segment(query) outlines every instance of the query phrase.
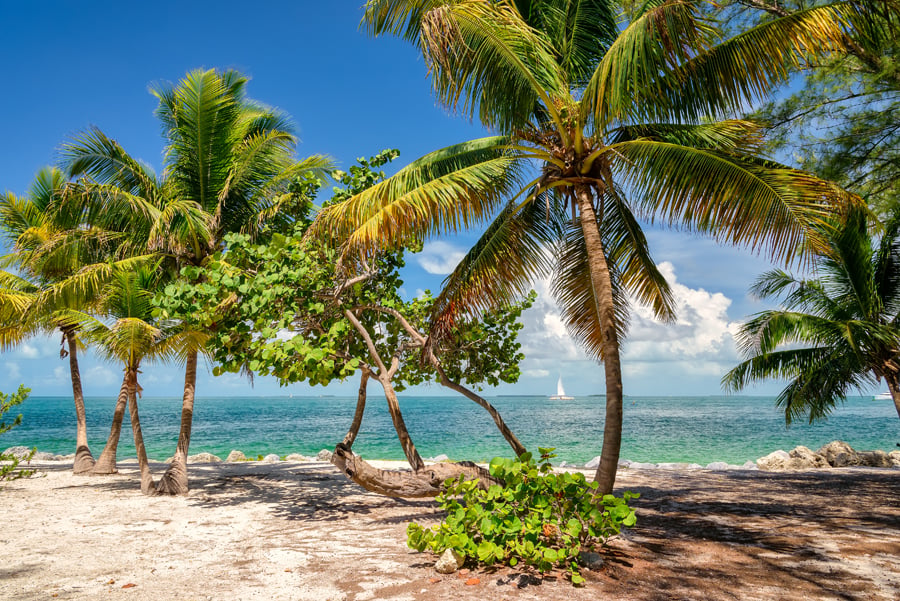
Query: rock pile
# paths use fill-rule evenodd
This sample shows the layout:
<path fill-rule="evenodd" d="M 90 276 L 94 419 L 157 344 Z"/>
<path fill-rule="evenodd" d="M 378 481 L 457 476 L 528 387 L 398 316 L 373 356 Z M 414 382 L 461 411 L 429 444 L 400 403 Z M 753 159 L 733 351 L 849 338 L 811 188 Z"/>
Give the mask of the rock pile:
<path fill-rule="evenodd" d="M 823 446 L 815 452 L 804 446 L 799 446 L 789 452 L 779 450 L 757 460 L 757 464 L 761 470 L 772 471 L 800 470 L 835 467 L 849 467 L 853 466 L 890 468 L 895 467 L 900 467 L 900 450 L 889 453 L 880 450 L 870 451 L 855 451 L 848 443 L 841 441 L 834 441 Z"/>

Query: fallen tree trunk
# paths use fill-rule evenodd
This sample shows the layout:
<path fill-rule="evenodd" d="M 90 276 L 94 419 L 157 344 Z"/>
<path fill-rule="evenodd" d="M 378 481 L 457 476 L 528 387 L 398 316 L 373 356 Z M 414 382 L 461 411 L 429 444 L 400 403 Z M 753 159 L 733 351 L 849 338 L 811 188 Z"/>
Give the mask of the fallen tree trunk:
<path fill-rule="evenodd" d="M 471 462 L 447 463 L 440 463 L 425 467 L 415 471 L 379 469 L 366 462 L 344 445 L 339 443 L 336 447 L 332 456 L 331 462 L 353 481 L 367 490 L 390 497 L 413 498 L 434 497 L 443 492 L 443 484 L 449 479 L 457 478 L 462 475 L 469 479 L 478 479 L 480 487 L 486 489 L 493 484 L 503 485 L 502 481 L 493 478 L 488 471 Z"/>

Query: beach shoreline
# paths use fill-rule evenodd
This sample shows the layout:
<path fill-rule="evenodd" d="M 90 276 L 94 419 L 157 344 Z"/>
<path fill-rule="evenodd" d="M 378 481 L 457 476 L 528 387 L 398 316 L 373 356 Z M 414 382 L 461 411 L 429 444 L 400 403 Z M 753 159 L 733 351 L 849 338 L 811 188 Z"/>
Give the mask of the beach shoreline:
<path fill-rule="evenodd" d="M 34 462 L 38 476 L 3 484 L 2 492 L 9 522 L 1 537 L 6 559 L 0 580 L 0 598 L 33 601 L 40 599 L 222 600 L 241 599 L 364 601 L 369 599 L 440 600 L 634 599 L 825 599 L 893 601 L 900 592 L 900 479 L 893 470 L 868 468 L 828 469 L 807 472 L 620 470 L 615 492 L 638 491 L 642 497 L 633 501 L 639 523 L 609 545 L 601 569 L 587 572 L 588 586 L 574 589 L 564 578 L 543 578 L 506 568 L 473 569 L 467 577 L 479 580 L 470 586 L 455 575 L 441 576 L 432 569 L 435 557 L 407 549 L 405 531 L 408 522 L 435 523 L 441 514 L 432 500 L 394 500 L 364 491 L 326 462 L 245 462 L 190 465 L 191 492 L 185 497 L 143 497 L 134 461 L 121 461 L 119 475 L 94 477 L 74 476 L 63 462 Z M 403 462 L 376 462 L 381 467 L 400 467 Z M 165 464 L 152 462 L 154 473 L 161 474 Z"/>

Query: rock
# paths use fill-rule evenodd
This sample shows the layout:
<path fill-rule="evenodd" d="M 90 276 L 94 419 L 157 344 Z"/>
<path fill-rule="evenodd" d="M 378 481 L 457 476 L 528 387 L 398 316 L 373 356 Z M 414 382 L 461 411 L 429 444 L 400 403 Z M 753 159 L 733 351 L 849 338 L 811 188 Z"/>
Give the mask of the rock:
<path fill-rule="evenodd" d="M 583 551 L 579 553 L 578 560 L 579 565 L 592 570 L 596 570 L 601 568 L 603 564 L 603 558 L 599 553 Z"/>
<path fill-rule="evenodd" d="M 322 450 L 318 452 L 316 456 L 316 460 L 319 461 L 330 462 L 332 457 L 332 452 L 326 449 L 322 449 Z"/>
<path fill-rule="evenodd" d="M 628 468 L 635 469 L 651 469 L 656 468 L 656 464 L 650 463 L 636 462 L 632 462 Z"/>
<path fill-rule="evenodd" d="M 274 463 L 279 462 L 281 461 L 280 457 L 276 454 L 268 454 L 263 457 L 261 461 L 264 463 Z"/>
<path fill-rule="evenodd" d="M 293 453 L 285 456 L 285 461 L 300 462 L 306 462 L 311 461 L 311 459 L 301 454 Z"/>
<path fill-rule="evenodd" d="M 860 451 L 857 455 L 862 466 L 886 468 L 893 467 L 893 462 L 889 454 L 881 450 L 875 450 L 873 451 Z"/>
<path fill-rule="evenodd" d="M 449 457 L 445 454 L 440 454 L 436 456 L 435 457 L 426 459 L 426 461 L 433 462 L 433 463 L 444 462 L 449 461 Z"/>
<path fill-rule="evenodd" d="M 618 464 L 618 468 L 629 468 L 632 462 L 629 460 L 619 460 Z M 588 467 L 587 465 L 584 467 Z"/>
<path fill-rule="evenodd" d="M 722 471 L 726 470 L 731 469 L 731 466 L 725 462 L 714 462 L 707 465 L 705 469 L 717 471 Z"/>
<path fill-rule="evenodd" d="M 685 469 L 689 470 L 704 469 L 702 465 L 694 463 L 692 463 L 687 465 Z"/>
<path fill-rule="evenodd" d="M 796 446 L 789 454 L 791 460 L 789 461 L 790 469 L 805 469 L 829 467 L 828 461 L 820 454 L 814 452 L 810 449 L 804 446 Z"/>
<path fill-rule="evenodd" d="M 817 451 L 819 455 L 823 456 L 829 465 L 833 467 L 843 467 L 859 465 L 860 461 L 857 452 L 853 450 L 848 443 L 841 441 L 834 441 L 823 446 Z"/>
<path fill-rule="evenodd" d="M 191 455 L 187 457 L 187 463 L 217 463 L 222 461 L 221 458 L 210 453 L 200 453 L 195 455 Z"/>
<path fill-rule="evenodd" d="M 587 469 L 595 469 L 599 466 L 600 462 L 600 456 L 597 456 L 592 459 L 586 463 L 584 467 Z"/>
<path fill-rule="evenodd" d="M 749 460 L 743 464 L 740 468 L 740 469 L 745 470 L 758 470 L 759 468 L 755 461 Z"/>
<path fill-rule="evenodd" d="M 247 458 L 244 453 L 238 450 L 232 450 L 229 454 L 226 459 L 227 462 L 232 462 L 247 461 Z"/>
<path fill-rule="evenodd" d="M 435 569 L 438 573 L 445 574 L 450 574 L 461 568 L 464 563 L 465 558 L 453 549 L 446 549 L 437 561 L 435 565 Z"/>
<path fill-rule="evenodd" d="M 568 465 L 566 461 L 562 461 L 559 465 L 558 467 L 560 468 L 564 468 Z"/>
<path fill-rule="evenodd" d="M 21 446 L 15 446 L 6 449 L 3 453 L 3 455 L 12 456 L 19 460 L 23 460 L 31 453 L 32 449 L 27 447 Z"/>
<path fill-rule="evenodd" d="M 900 451 L 893 451 L 889 453 L 889 457 L 890 457 L 895 468 L 896 467 L 900 467 Z"/>
<path fill-rule="evenodd" d="M 757 460 L 756 463 L 760 470 L 773 471 L 779 471 L 787 468 L 785 466 L 789 460 L 790 462 L 790 456 L 785 450 L 777 450 Z"/>

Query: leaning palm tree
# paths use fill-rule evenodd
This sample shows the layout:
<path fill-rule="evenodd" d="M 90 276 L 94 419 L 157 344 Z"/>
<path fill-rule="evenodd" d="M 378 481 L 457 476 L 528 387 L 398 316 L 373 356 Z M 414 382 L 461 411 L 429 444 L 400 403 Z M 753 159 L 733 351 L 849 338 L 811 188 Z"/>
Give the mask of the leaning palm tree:
<path fill-rule="evenodd" d="M 739 336 L 741 349 L 748 358 L 729 372 L 722 380 L 724 388 L 738 392 L 751 383 L 770 378 L 788 379 L 789 383 L 776 399 L 776 404 L 784 411 L 787 424 L 804 416 L 811 422 L 827 417 L 839 401 L 844 401 L 851 389 L 860 391 L 884 379 L 900 418 L 900 210 L 887 222 L 879 241 L 868 231 L 866 211 L 859 209 L 851 213 L 846 224 L 832 236 L 828 250 L 816 259 L 814 275 L 808 279 L 799 279 L 781 270 L 774 270 L 760 276 L 751 290 L 762 299 L 780 299 L 784 308 L 758 313 L 742 326 Z"/>
<path fill-rule="evenodd" d="M 435 306 L 433 338 L 438 339 L 459 314 L 494 306 L 524 292 L 535 278 L 550 275 L 568 329 L 605 368 L 606 410 L 602 455 L 596 476 L 601 494 L 613 488 L 621 440 L 622 386 L 619 347 L 627 328 L 629 295 L 652 307 L 658 319 L 674 320 L 671 292 L 651 257 L 639 222 L 641 218 L 701 233 L 789 262 L 822 242 L 815 227 L 848 199 L 829 183 L 761 158 L 761 132 L 753 123 L 728 118 L 759 98 L 812 56 L 841 49 L 846 17 L 856 5 L 847 1 L 796 13 L 724 40 L 698 14 L 696 2 L 684 0 L 648 0 L 628 23 L 619 23 L 616 3 L 608 0 L 370 0 L 363 21 L 371 35 L 397 35 L 421 47 L 439 101 L 496 131 L 496 135 L 445 148 L 419 159 L 389 179 L 324 212 L 314 230 L 346 241 L 348 252 L 366 252 L 379 245 L 398 245 L 440 233 L 458 231 L 490 218 L 510 201 L 446 282 Z M 571 223 L 550 237 L 539 223 L 562 211 L 571 211 Z"/>
<path fill-rule="evenodd" d="M 77 352 L 84 348 L 77 325 L 71 324 L 61 318 L 61 313 L 68 310 L 84 310 L 96 302 L 98 290 L 117 270 L 128 269 L 145 258 L 139 255 L 134 257 L 118 257 L 113 251 L 125 236 L 86 227 L 73 216 L 54 215 L 51 208 L 61 195 L 66 194 L 71 184 L 60 170 L 46 167 L 38 173 L 27 194 L 21 197 L 8 192 L 0 197 L 0 234 L 10 243 L 11 251 L 0 257 L 0 350 L 10 349 L 28 337 L 60 331 L 62 335 L 61 357 L 68 357 L 76 416 L 76 452 L 73 469 L 76 474 L 88 473 L 95 464 L 88 445 L 85 410 Z"/>
<path fill-rule="evenodd" d="M 121 146 L 98 129 L 88 130 L 63 147 L 64 162 L 70 176 L 79 179 L 84 192 L 55 207 L 62 215 L 73 211 L 101 229 L 119 232 L 128 231 L 148 249 L 172 258 L 176 270 L 202 265 L 212 254 L 222 249 L 225 233 L 240 231 L 256 234 L 294 176 L 310 173 L 322 174 L 332 166 L 329 158 L 315 155 L 298 162 L 292 157 L 297 141 L 284 114 L 245 98 L 246 78 L 233 71 L 195 70 L 176 85 L 159 85 L 152 90 L 160 102 L 156 113 L 161 122 L 166 143 L 164 173 L 158 178 L 150 169 L 127 154 Z M 157 485 L 158 492 L 168 494 L 187 494 L 188 486 L 186 463 L 190 441 L 198 359 L 197 351 L 187 353 L 180 435 L 172 463 Z"/>

